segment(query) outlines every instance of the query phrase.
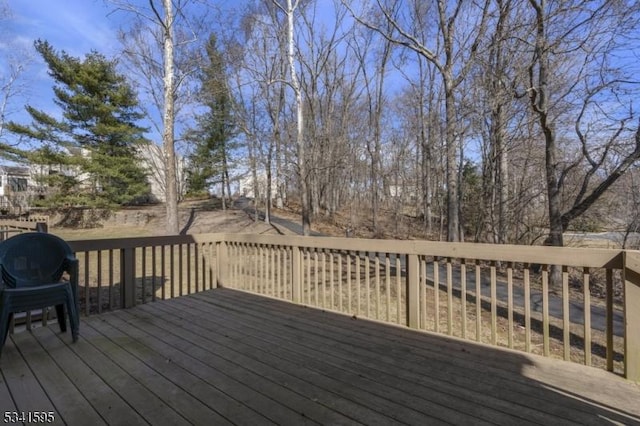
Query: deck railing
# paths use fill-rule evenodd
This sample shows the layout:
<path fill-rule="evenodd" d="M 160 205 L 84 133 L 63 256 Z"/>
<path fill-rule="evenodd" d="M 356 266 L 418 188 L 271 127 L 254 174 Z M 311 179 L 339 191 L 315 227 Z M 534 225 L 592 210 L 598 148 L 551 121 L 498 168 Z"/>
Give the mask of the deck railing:
<path fill-rule="evenodd" d="M 622 373 L 631 380 L 640 381 L 640 252 L 632 251 L 383 240 L 229 234 L 202 234 L 180 236 L 74 241 L 69 242 L 80 260 L 81 308 L 86 315 L 156 300 L 171 298 L 220 286 L 233 288 L 352 315 L 450 335 L 456 337 L 597 366 Z M 592 295 L 597 287 L 601 294 Z"/>
<path fill-rule="evenodd" d="M 47 232 L 48 228 L 48 218 L 38 217 L 39 220 L 30 220 L 15 218 L 17 219 L 0 219 L 0 242 L 16 234 L 24 232 Z"/>

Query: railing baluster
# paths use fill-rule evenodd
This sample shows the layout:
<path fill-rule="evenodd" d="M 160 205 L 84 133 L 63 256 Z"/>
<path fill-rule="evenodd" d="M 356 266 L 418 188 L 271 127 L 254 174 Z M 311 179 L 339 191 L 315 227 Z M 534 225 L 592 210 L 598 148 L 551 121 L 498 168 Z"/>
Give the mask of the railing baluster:
<path fill-rule="evenodd" d="M 319 258 L 317 249 L 314 249 L 313 254 L 314 265 L 313 269 L 314 275 L 314 291 L 313 289 L 314 297 L 314 305 L 319 307 L 319 274 L 318 272 Z"/>
<path fill-rule="evenodd" d="M 497 294 L 496 271 L 496 264 L 493 260 L 490 265 L 490 276 L 491 298 L 491 341 L 493 345 L 497 345 Z"/>
<path fill-rule="evenodd" d="M 446 272 L 447 294 L 447 334 L 452 336 L 453 332 L 453 288 L 452 265 L 452 259 L 447 257 L 446 262 Z"/>
<path fill-rule="evenodd" d="M 337 257 L 337 261 L 338 269 L 337 273 L 338 281 L 338 310 L 343 313 L 343 287 L 342 264 L 342 254 L 338 251 Z"/>
<path fill-rule="evenodd" d="M 570 323 L 569 300 L 569 290 L 568 269 L 566 266 L 562 266 L 562 289 L 563 323 L 563 356 L 566 361 L 570 360 Z"/>
<path fill-rule="evenodd" d="M 158 248 L 154 245 L 155 246 L 151 246 L 151 264 L 152 262 L 151 271 L 152 276 L 151 281 L 152 293 L 151 298 L 152 302 L 156 301 L 156 297 L 157 279 L 156 275 L 157 271 L 157 257 L 156 253 Z"/>
<path fill-rule="evenodd" d="M 475 282 L 476 304 L 476 341 L 482 342 L 482 299 L 481 276 L 481 270 L 480 261 L 476 259 L 475 264 Z"/>
<path fill-rule="evenodd" d="M 513 265 L 510 261 L 507 266 L 507 292 L 508 326 L 508 347 L 513 349 L 514 345 L 514 316 L 513 283 Z"/>
<path fill-rule="evenodd" d="M 544 356 L 549 357 L 549 297 L 548 291 L 549 283 L 549 274 L 548 265 L 543 265 L 542 274 L 542 288 L 543 310 L 543 352 Z"/>
<path fill-rule="evenodd" d="M 329 254 L 329 264 L 330 272 L 329 270 L 330 278 L 330 309 L 334 310 L 335 309 L 336 309 L 335 303 L 335 299 L 334 276 L 334 262 L 335 260 L 333 251 L 332 250 Z"/>
<path fill-rule="evenodd" d="M 307 254 L 306 258 L 307 264 L 307 281 L 306 285 L 307 301 L 307 305 L 311 305 L 312 296 L 312 292 L 311 263 L 311 250 L 307 248 Z"/>
<path fill-rule="evenodd" d="M 100 313 L 102 312 L 102 299 L 101 295 L 102 291 L 102 251 L 98 249 L 97 254 L 97 308 L 97 312 Z"/>
<path fill-rule="evenodd" d="M 351 253 L 347 251 L 346 255 L 346 259 L 347 265 L 346 263 L 347 271 L 347 312 L 349 313 L 353 312 L 352 307 L 352 291 L 351 268 Z"/>
<path fill-rule="evenodd" d="M 186 276 L 187 294 L 189 295 L 193 293 L 192 288 L 194 283 L 192 280 L 192 259 L 193 261 L 192 254 L 192 249 L 191 251 L 192 244 L 188 243 L 186 246 L 187 253 L 186 251 Z"/>
<path fill-rule="evenodd" d="M 586 266 L 583 270 L 583 294 L 584 302 L 583 306 L 584 312 L 584 359 L 585 365 L 591 366 L 592 362 L 591 349 L 591 305 L 590 282 L 590 269 Z"/>
<path fill-rule="evenodd" d="M 173 298 L 175 297 L 175 277 L 175 245 L 171 244 L 173 245 L 170 245 L 170 263 L 169 267 L 170 273 L 170 297 Z"/>
<path fill-rule="evenodd" d="M 85 300 L 85 313 L 87 316 L 90 315 L 90 274 L 90 252 L 85 250 L 84 255 L 84 268 Z"/>
<path fill-rule="evenodd" d="M 381 312 L 382 308 L 381 304 L 380 285 L 380 258 L 379 260 L 380 252 L 375 252 L 374 269 L 375 267 L 375 281 L 376 303 L 376 313 L 375 318 L 379 320 L 382 317 Z"/>
<path fill-rule="evenodd" d="M 141 303 L 144 304 L 146 303 L 146 255 L 147 247 L 142 247 L 140 251 L 141 255 Z"/>
<path fill-rule="evenodd" d="M 614 355 L 613 341 L 613 273 L 612 269 L 606 268 L 606 313 L 607 311 L 606 320 L 606 367 L 608 371 L 613 371 L 613 353 Z"/>
<path fill-rule="evenodd" d="M 109 287 L 108 291 L 109 303 L 109 309 L 114 309 L 114 297 L 115 299 L 114 290 L 114 261 L 113 251 L 111 248 L 108 252 L 109 258 Z"/>
<path fill-rule="evenodd" d="M 282 292 L 282 269 L 281 265 L 282 261 L 282 249 L 280 246 L 276 246 L 276 253 L 275 251 L 276 259 L 276 297 L 284 299 Z"/>
<path fill-rule="evenodd" d="M 439 279 L 439 274 L 440 270 L 438 257 L 434 256 L 433 260 L 434 280 L 433 278 L 434 298 L 434 332 L 438 333 L 440 330 L 440 295 L 439 288 L 440 284 Z"/>
<path fill-rule="evenodd" d="M 525 263 L 523 272 L 524 290 L 524 301 L 525 323 L 525 352 L 531 352 L 531 300 L 530 277 L 530 265 Z"/>
<path fill-rule="evenodd" d="M 396 292 L 397 296 L 396 300 L 397 304 L 397 323 L 400 324 L 402 323 L 402 318 L 403 318 L 401 310 L 402 310 L 402 293 L 401 270 L 402 268 L 400 254 L 396 253 L 395 255 L 396 277 Z"/>
<path fill-rule="evenodd" d="M 322 250 L 321 254 L 322 272 L 322 283 L 321 292 L 322 302 L 321 304 L 322 308 L 325 308 L 326 302 L 326 282 L 327 278 L 326 273 L 326 254 L 325 250 Z"/>
<path fill-rule="evenodd" d="M 460 316 L 461 322 L 461 336 L 466 339 L 467 335 L 467 306 L 466 302 L 467 292 L 466 259 L 460 259 L 460 277 L 461 293 L 460 297 L 461 305 L 461 312 Z"/>
<path fill-rule="evenodd" d="M 427 329 L 427 293 L 426 295 L 427 287 L 427 268 L 426 259 L 422 256 L 420 257 L 421 271 L 420 288 L 421 310 L 421 329 Z"/>
<path fill-rule="evenodd" d="M 162 284 L 161 290 L 161 294 L 162 300 L 166 300 L 166 286 L 167 282 L 166 277 L 166 247 L 167 246 L 164 245 L 160 246 L 161 252 L 161 286 Z"/>
<path fill-rule="evenodd" d="M 367 318 L 371 318 L 371 308 L 370 285 L 370 252 L 365 252 L 365 260 L 364 265 L 365 281 L 366 303 L 366 314 Z"/>
<path fill-rule="evenodd" d="M 355 260 L 356 282 L 356 315 L 360 317 L 361 307 L 361 286 L 360 263 L 360 257 L 361 253 L 359 251 L 355 253 Z"/>
<path fill-rule="evenodd" d="M 385 253 L 385 275 L 386 309 L 387 307 L 386 321 L 391 322 L 391 270 L 390 257 L 389 253 Z"/>
<path fill-rule="evenodd" d="M 194 243 L 194 255 L 193 259 L 194 269 L 194 276 L 195 292 L 198 293 L 204 289 L 202 288 L 201 290 L 200 274 L 199 274 L 201 262 L 200 259 L 200 243 Z"/>

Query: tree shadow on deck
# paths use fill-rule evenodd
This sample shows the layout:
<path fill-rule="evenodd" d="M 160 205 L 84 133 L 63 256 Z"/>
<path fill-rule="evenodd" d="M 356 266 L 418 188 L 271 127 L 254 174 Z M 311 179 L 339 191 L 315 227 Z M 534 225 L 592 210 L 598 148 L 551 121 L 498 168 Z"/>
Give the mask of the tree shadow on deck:
<path fill-rule="evenodd" d="M 121 291 L 122 287 L 120 280 L 111 285 L 107 284 L 99 286 L 95 283 L 91 283 L 87 286 L 81 283 L 78 288 L 81 314 L 90 315 L 112 310 L 124 308 Z M 157 276 L 136 277 L 135 282 L 135 305 L 146 303 L 157 300 L 166 299 L 192 293 L 190 288 L 183 286 L 182 292 L 178 287 L 178 283 L 172 282 L 168 276 Z"/>
<path fill-rule="evenodd" d="M 606 346 L 592 339 L 591 344 L 591 354 L 606 360 L 607 350 Z M 564 336 L 564 332 L 563 328 L 551 323 L 548 324 L 550 338 L 562 343 Z M 573 332 L 569 332 L 569 342 L 571 347 L 584 349 L 585 345 L 585 338 Z M 532 315 L 530 318 L 531 331 L 540 335 L 544 334 L 544 322 L 540 319 Z M 518 326 L 525 330 L 526 322 L 526 316 L 520 312 L 513 310 L 513 320 L 514 326 Z M 498 317 L 506 320 L 509 316 L 509 309 L 498 304 L 496 307 L 496 313 Z M 483 298 L 480 302 L 483 312 L 491 312 L 491 302 Z M 613 362 L 624 362 L 624 355 L 620 352 L 613 350 Z M 466 301 L 475 306 L 477 299 L 475 294 L 466 293 Z M 452 289 L 453 296 L 459 300 L 463 297 L 460 289 Z M 446 285 L 440 285 L 440 291 L 447 291 Z"/>
<path fill-rule="evenodd" d="M 640 407 L 636 403 L 640 395 L 640 388 L 610 373 L 594 368 L 493 347 L 431 333 L 359 319 L 227 289 L 217 289 L 209 294 L 214 318 L 219 305 L 223 307 L 221 315 L 230 315 L 229 324 L 237 323 L 237 330 L 225 331 L 225 336 L 242 338 L 245 316 L 250 317 L 251 334 L 281 348 L 275 356 L 282 356 L 285 361 L 313 370 L 318 374 L 344 381 L 342 386 L 358 388 L 439 420 L 458 424 L 485 421 L 501 424 L 514 424 L 523 421 L 545 424 L 577 423 L 584 424 L 599 424 L 610 422 L 625 424 L 640 424 Z M 242 310 L 241 314 L 232 313 L 227 307 Z M 329 391 L 341 392 L 340 387 Z M 258 341 L 256 351 L 262 350 Z"/>

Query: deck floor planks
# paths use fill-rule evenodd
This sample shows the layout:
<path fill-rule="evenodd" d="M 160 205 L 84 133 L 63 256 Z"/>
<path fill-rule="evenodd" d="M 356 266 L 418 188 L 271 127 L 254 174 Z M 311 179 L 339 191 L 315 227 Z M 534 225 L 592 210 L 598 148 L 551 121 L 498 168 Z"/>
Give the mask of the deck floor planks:
<path fill-rule="evenodd" d="M 212 408 L 224 416 L 248 424 L 264 424 L 269 422 L 282 423 L 287 421 L 292 422 L 303 423 L 307 420 L 297 412 L 243 384 L 226 375 L 228 364 L 217 370 L 207 365 L 207 360 L 215 354 L 204 351 L 199 353 L 183 344 L 184 337 L 172 334 L 172 327 L 164 321 L 160 322 L 161 326 L 153 325 L 153 317 L 130 316 L 131 321 L 127 322 L 128 311 L 113 312 L 108 318 L 109 325 L 118 329 L 120 333 L 126 333 L 136 340 L 139 344 L 144 344 L 151 350 L 162 354 L 164 364 L 168 358 L 171 364 L 179 367 L 180 371 L 173 372 L 172 376 L 176 376 L 176 380 L 180 380 L 178 374 L 182 373 L 196 377 L 206 383 L 206 388 L 196 383 L 188 387 L 189 391 L 209 401 Z M 254 381 L 261 377 L 252 377 Z"/>
<path fill-rule="evenodd" d="M 127 349 L 131 347 L 136 347 L 136 341 L 130 337 L 120 334 L 112 338 L 100 332 L 100 323 L 108 321 L 109 313 L 100 321 L 85 322 L 83 333 L 89 340 L 93 341 L 97 348 L 109 354 L 110 359 L 127 371 L 135 380 L 149 392 L 155 395 L 189 423 L 194 424 L 230 424 L 230 422 L 214 412 L 201 401 L 188 392 L 186 388 L 177 385 L 163 375 L 161 371 L 156 370 L 143 362 L 141 358 L 146 356 L 151 358 L 155 355 L 153 351 L 149 350 L 136 353 Z"/>
<path fill-rule="evenodd" d="M 3 413 L 8 411 L 11 412 L 16 411 L 16 407 L 11 396 L 11 394 L 2 369 L 0 369 L 0 407 L 3 411 Z"/>
<path fill-rule="evenodd" d="M 387 328 L 386 333 L 389 338 L 400 339 L 403 343 L 402 347 L 430 360 L 438 360 L 442 362 L 442 367 L 452 369 L 454 373 L 464 371 L 469 368 L 483 369 L 502 380 L 502 387 L 511 391 L 520 390 L 526 395 L 533 395 L 552 404 L 556 403 L 556 395 L 546 391 L 545 388 L 556 388 L 560 393 L 567 392 L 576 399 L 562 401 L 561 410 L 575 406 L 584 409 L 585 405 L 580 400 L 588 399 L 591 404 L 616 411 L 615 406 L 625 406 L 633 416 L 640 416 L 640 404 L 636 404 L 640 397 L 639 386 L 600 369 L 524 353 L 503 348 L 497 348 L 445 336 L 419 332 L 400 326 L 382 324 Z M 337 338 L 342 335 L 346 336 L 350 342 L 354 339 L 379 339 L 380 324 L 373 321 L 356 321 L 345 315 L 332 315 L 330 322 L 326 320 L 326 315 L 322 310 L 304 307 L 304 315 L 298 317 L 299 321 L 315 324 L 322 324 L 322 329 Z M 286 318 L 291 318 L 292 312 L 279 300 L 251 295 L 247 298 L 240 296 L 244 306 L 258 302 L 264 312 L 263 304 L 270 306 L 270 313 L 278 312 Z M 530 359 L 523 366 L 522 357 Z M 513 368 L 519 364 L 520 369 Z"/>
<path fill-rule="evenodd" d="M 216 294 L 214 298 L 211 293 L 198 296 L 198 298 L 208 298 L 211 302 L 228 303 L 228 309 L 237 310 L 239 306 L 249 310 L 253 303 L 259 303 L 261 309 L 253 315 L 258 315 L 263 312 L 269 312 L 269 320 L 276 320 L 278 309 L 282 309 L 281 315 L 285 320 L 285 326 L 289 328 L 294 327 L 294 323 L 303 322 L 316 327 L 316 332 L 326 332 L 328 338 L 339 341 L 342 335 L 346 336 L 345 345 L 353 346 L 364 337 L 368 340 L 378 340 L 383 346 L 389 343 L 378 336 L 381 330 L 381 325 L 368 321 L 354 321 L 343 315 L 324 314 L 319 310 L 297 307 L 302 311 L 291 323 L 293 311 L 280 301 L 249 295 Z M 537 410 L 576 421 L 585 422 L 594 421 L 593 409 L 578 398 L 566 398 L 558 401 L 557 395 L 546 390 L 538 383 L 494 368 L 489 373 L 490 382 L 495 382 L 495 372 L 512 380 L 500 380 L 493 388 L 483 390 L 478 388 L 479 393 L 488 392 L 514 398 L 526 407 L 533 407 Z M 484 357 L 470 357 L 467 352 L 472 348 L 502 355 L 506 363 L 510 362 L 510 358 L 521 358 L 524 354 L 517 353 L 513 354 L 496 349 L 454 340 L 445 345 L 450 355 L 445 359 L 440 368 L 431 368 L 427 371 L 429 376 L 436 376 L 450 368 L 446 376 L 465 374 L 472 385 L 488 376 L 478 369 L 468 369 L 478 360 L 483 361 Z M 613 389 L 617 386 L 627 387 L 631 392 L 627 406 L 638 408 L 633 401 L 633 395 L 639 395 L 638 388 L 605 372 L 593 368 L 545 359 L 539 359 L 546 364 L 559 365 L 558 372 L 563 369 L 576 370 L 583 375 L 567 374 L 569 380 L 581 381 L 584 377 L 584 373 L 591 373 L 596 377 L 587 384 L 591 387 L 602 386 Z M 402 336 L 402 344 L 391 348 L 407 348 L 406 336 L 429 348 L 422 351 L 425 359 L 410 353 L 403 354 L 403 359 L 413 361 L 412 366 L 416 366 L 418 362 L 427 360 L 431 363 L 432 347 L 430 335 L 396 327 L 385 327 L 386 338 Z M 451 360 L 451 355 L 459 358 L 467 363 L 453 369 L 447 366 L 447 360 Z M 364 342 L 365 357 L 376 352 L 369 341 Z M 374 333 L 363 336 L 360 327 L 370 328 Z M 242 304 L 234 303 L 234 297 L 240 297 Z M 382 361 L 379 356 L 373 360 L 377 363 Z M 271 305 L 270 309 L 264 309 L 264 304 Z M 435 336 L 439 342 L 446 338 Z M 598 379 L 606 375 L 604 383 Z M 624 413 L 620 413 L 622 422 L 625 418 Z M 608 395 L 602 395 L 602 399 L 607 399 Z M 513 396 L 514 388 L 519 389 Z M 339 327 L 341 321 L 345 326 Z M 465 383 L 457 383 L 460 387 Z M 413 372 L 420 373 L 420 369 Z M 314 316 L 318 322 L 313 321 Z"/>
<path fill-rule="evenodd" d="M 274 351 L 279 347 L 289 347 L 305 360 L 315 359 L 315 367 L 324 370 L 326 375 L 348 377 L 349 382 L 370 380 L 382 388 L 387 394 L 395 388 L 406 399 L 412 395 L 423 404 L 436 403 L 440 404 L 435 410 L 442 412 L 448 407 L 459 414 L 464 413 L 472 416 L 465 421 L 492 421 L 525 423 L 532 420 L 549 421 L 554 418 L 521 405 L 509 404 L 487 395 L 432 379 L 413 368 L 402 356 L 397 359 L 387 356 L 384 352 L 389 350 L 389 346 L 373 349 L 370 345 L 361 350 L 348 343 L 341 347 L 331 346 L 330 351 L 324 348 L 328 341 L 311 333 L 306 329 L 296 330 L 296 324 L 282 323 L 278 325 L 277 321 L 269 324 L 274 334 L 271 339 L 275 341 Z M 261 322 L 258 318 L 253 327 L 260 327 Z M 289 340 L 283 340 L 276 336 L 286 335 Z M 446 419 L 460 423 L 461 419 Z M 260 339 L 261 331 L 254 335 Z M 421 403 L 413 400 L 412 406 Z M 210 306 L 201 308 L 210 311 Z M 283 352 L 281 356 L 287 357 L 287 353 Z M 327 361 L 332 360 L 333 368 Z M 295 356 L 289 360 L 295 362 Z M 367 388 L 373 385 L 369 383 Z M 473 383 L 468 381 L 464 384 Z"/>
<path fill-rule="evenodd" d="M 69 424 L 88 424 L 95 425 L 106 424 L 100 416 L 92 407 L 80 391 L 76 388 L 56 362 L 56 354 L 49 354 L 38 342 L 33 334 L 25 332 L 13 336 L 14 341 L 22 348 L 21 353 L 33 372 L 41 386 L 54 406 L 56 411 L 55 416 L 60 416 L 62 421 Z M 70 333 L 65 333 L 64 337 L 68 338 Z M 47 327 L 46 332 L 52 333 Z"/>
<path fill-rule="evenodd" d="M 14 336 L 10 336 L 11 343 L 7 342 L 3 350 L 1 360 L 2 364 L 2 372 L 11 395 L 12 401 L 6 408 L 2 400 L 0 403 L 0 408 L 3 414 L 15 406 L 22 412 L 49 411 L 56 411 L 54 406 L 41 386 L 40 383 L 21 354 L 16 345 L 22 339 L 14 339 Z M 63 424 L 62 420 L 56 414 L 54 424 Z"/>
<path fill-rule="evenodd" d="M 413 424 L 493 422 L 497 424 L 527 423 L 566 424 L 570 420 L 583 424 L 597 424 L 607 420 L 625 424 L 640 424 L 640 387 L 596 369 L 373 322 L 325 312 L 234 290 L 221 289 L 81 319 L 80 341 L 71 345 L 68 334 L 57 334 L 57 324 L 12 337 L 5 345 L 0 363 L 2 378 L 0 385 L 0 409 L 27 411 L 55 411 L 57 423 L 75 424 L 84 412 L 91 423 L 126 424 L 183 424 L 266 423 L 268 418 L 279 424 L 324 423 Z"/>
<path fill-rule="evenodd" d="M 272 397 L 277 397 L 284 403 L 289 404 L 304 412 L 304 415 L 324 424 L 354 423 L 348 417 L 370 424 L 389 424 L 391 419 L 382 415 L 372 416 L 372 412 L 347 401 L 342 400 L 318 387 L 315 383 L 298 380 L 290 365 L 284 365 L 280 371 L 273 366 L 282 360 L 267 363 L 247 355 L 239 350 L 247 346 L 237 341 L 229 340 L 224 331 L 217 338 L 211 339 L 214 334 L 196 324 L 202 319 L 198 317 L 187 321 L 178 318 L 184 310 L 174 311 L 170 310 L 162 312 L 161 308 L 165 308 L 170 304 L 160 304 L 145 307 L 150 313 L 161 314 L 170 322 L 163 322 L 165 329 L 179 333 L 192 344 L 191 351 L 205 357 L 209 354 L 214 356 L 205 360 L 218 363 L 217 358 L 222 360 L 222 364 L 216 364 L 214 368 L 240 375 L 239 379 L 262 391 L 270 393 Z M 267 378 L 272 385 L 265 388 L 265 384 L 260 383 Z M 237 372 L 230 371 L 229 367 L 232 362 L 240 363 L 232 369 Z M 203 333 L 194 333 L 200 329 Z M 341 410 L 346 416 L 336 410 Z"/>
<path fill-rule="evenodd" d="M 462 412 L 455 400 L 446 401 L 446 398 L 438 398 L 451 406 L 437 404 L 424 397 L 413 396 L 407 392 L 370 378 L 372 372 L 368 369 L 361 374 L 353 373 L 346 369 L 329 365 L 332 354 L 323 353 L 321 347 L 328 342 L 317 341 L 317 349 L 309 349 L 318 352 L 321 357 L 299 350 L 298 346 L 309 340 L 302 335 L 297 341 L 281 341 L 275 336 L 264 336 L 262 331 L 255 331 L 255 336 L 250 333 L 250 324 L 245 322 L 234 324 L 232 319 L 225 327 L 225 334 L 234 335 L 245 344 L 243 352 L 266 358 L 270 364 L 279 363 L 283 368 L 291 370 L 291 366 L 297 365 L 304 370 L 311 369 L 315 371 L 308 380 L 313 380 L 315 384 L 323 384 L 325 388 L 341 393 L 348 393 L 347 397 L 375 408 L 388 415 L 392 413 L 406 421 L 422 424 L 426 421 L 433 422 L 437 420 L 456 423 L 467 422 L 482 423 L 481 419 Z M 419 416 L 407 417 L 415 410 L 421 411 Z M 338 360 L 337 364 L 344 364 L 345 360 Z M 215 330 L 208 328 L 207 333 L 215 332 Z M 218 322 L 223 323 L 224 318 L 220 318 Z M 191 321 L 195 316 L 186 320 Z"/>
<path fill-rule="evenodd" d="M 349 400 L 343 395 L 352 384 L 334 381 L 310 370 L 306 366 L 284 361 L 281 357 L 275 357 L 270 353 L 262 351 L 259 347 L 249 346 L 243 342 L 249 337 L 243 334 L 236 339 L 231 338 L 232 330 L 226 326 L 218 338 L 226 337 L 228 341 L 227 345 L 229 349 L 227 356 L 242 359 L 244 367 L 255 369 L 256 373 L 269 377 L 273 380 L 282 383 L 286 383 L 289 388 L 315 401 L 319 402 L 348 414 L 355 419 L 370 424 L 378 423 L 387 424 L 391 421 L 392 417 L 384 417 L 390 413 L 383 410 L 379 414 L 372 416 L 372 409 L 380 410 L 389 404 L 383 400 L 379 400 L 377 405 L 370 402 L 371 397 L 363 399 L 353 398 Z M 408 406 L 400 414 L 406 422 L 423 424 L 425 420 L 425 414 L 414 415 Z M 186 324 L 196 323 L 199 317 L 193 317 L 188 320 L 174 320 L 176 323 L 182 321 Z M 209 329 L 203 327 L 203 331 L 208 337 L 215 334 L 215 330 Z M 218 344 L 214 339 L 211 344 L 220 346 L 225 343 Z M 180 313 L 178 312 L 166 311 L 171 315 Z M 266 369 L 260 368 L 260 364 L 268 366 Z M 368 409 L 360 404 L 370 405 Z M 396 410 L 401 407 L 395 406 L 391 408 Z M 168 305 L 159 305 L 167 309 Z M 250 358 L 242 354 L 251 354 Z M 436 420 L 429 416 L 429 420 Z M 273 370 L 275 366 L 279 370 Z M 332 382 L 327 384 L 327 380 Z"/>
<path fill-rule="evenodd" d="M 74 344 L 69 345 L 70 349 L 92 369 L 96 375 L 133 408 L 142 419 L 151 424 L 165 424 L 186 425 L 190 423 L 169 405 L 158 397 L 131 374 L 130 365 L 121 363 L 115 356 L 121 349 L 105 338 L 91 331 L 89 324 L 93 321 L 101 321 L 100 317 L 93 317 L 81 322 L 80 333 L 80 339 Z"/>
<path fill-rule="evenodd" d="M 73 352 L 68 344 L 57 336 L 50 327 L 43 327 L 33 331 L 34 335 L 50 357 L 64 370 L 67 377 L 78 391 L 85 397 L 91 406 L 107 424 L 147 425 L 147 423 L 139 414 L 91 369 L 87 363 L 92 363 L 92 359 L 82 359 Z"/>

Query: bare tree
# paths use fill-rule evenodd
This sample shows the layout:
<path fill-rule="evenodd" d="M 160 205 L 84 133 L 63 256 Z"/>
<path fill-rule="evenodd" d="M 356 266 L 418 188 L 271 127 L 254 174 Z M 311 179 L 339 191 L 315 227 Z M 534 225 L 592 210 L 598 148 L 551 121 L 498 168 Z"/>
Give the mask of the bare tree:
<path fill-rule="evenodd" d="M 302 93 L 296 67 L 295 24 L 295 17 L 294 15 L 300 4 L 300 0 L 288 0 L 284 3 L 281 3 L 277 0 L 271 0 L 273 4 L 277 7 L 285 14 L 287 23 L 286 29 L 287 55 L 287 60 L 289 67 L 289 83 L 294 93 L 296 113 L 296 138 L 297 170 L 300 192 L 301 210 L 303 233 L 305 235 L 310 235 L 310 210 L 309 205 L 308 182 L 304 133 L 304 123 L 303 102 Z"/>
<path fill-rule="evenodd" d="M 443 82 L 445 99 L 446 147 L 447 224 L 447 237 L 449 241 L 460 241 L 458 170 L 458 151 L 459 143 L 456 125 L 456 91 L 467 75 L 477 54 L 479 44 L 486 30 L 489 13 L 490 0 L 486 0 L 478 4 L 474 2 L 461 0 L 453 3 L 443 0 L 435 0 L 436 23 L 438 31 L 433 39 L 442 42 L 437 46 L 430 46 L 424 43 L 411 32 L 409 22 L 413 20 L 412 14 L 416 11 L 425 12 L 426 8 L 414 8 L 402 9 L 403 3 L 397 0 L 384 1 L 376 0 L 377 10 L 381 11 L 393 30 L 391 33 L 354 12 L 354 18 L 371 30 L 377 31 L 390 41 L 417 52 L 436 67 Z M 458 25 L 464 19 L 464 25 Z M 436 51 L 435 47 L 443 47 Z"/>
<path fill-rule="evenodd" d="M 7 156 L 11 157 L 11 152 L 14 147 L 14 143 L 9 143 L 4 139 L 5 125 L 11 115 L 22 106 L 14 105 L 15 100 L 27 94 L 28 86 L 25 78 L 25 74 L 33 59 L 33 55 L 15 41 L 11 39 L 11 34 L 3 31 L 0 35 L 1 39 L 6 41 L 0 43 L 0 57 L 2 57 L 2 61 L 0 61 L 0 156 Z M 6 3 L 3 0 L 0 4 L 0 28 L 4 28 L 2 21 L 7 20 L 11 18 L 11 11 Z"/>
<path fill-rule="evenodd" d="M 108 0 L 119 10 L 128 12 L 134 17 L 134 21 L 127 31 L 122 31 L 120 37 L 124 47 L 124 56 L 128 61 L 130 70 L 139 80 L 140 85 L 154 110 L 146 110 L 150 120 L 157 116 L 161 117 L 161 122 L 155 121 L 154 126 L 162 138 L 164 164 L 159 177 L 163 180 L 166 199 L 166 231 L 170 234 L 179 233 L 178 212 L 178 204 L 180 196 L 178 189 L 178 173 L 176 169 L 176 142 L 175 127 L 183 106 L 192 100 L 188 95 L 190 91 L 189 82 L 194 75 L 197 68 L 200 42 L 199 36 L 204 20 L 201 8 L 199 18 L 189 18 L 189 8 L 196 4 L 196 0 L 148 0 L 146 6 L 127 0 Z"/>
<path fill-rule="evenodd" d="M 364 87 L 365 107 L 367 119 L 367 125 L 364 135 L 369 161 L 369 191 L 371 198 L 372 227 L 374 235 L 378 235 L 380 231 L 379 219 L 381 196 L 382 142 L 383 111 L 387 105 L 385 101 L 385 79 L 391 59 L 392 47 L 392 42 L 383 37 L 381 41 L 375 39 L 375 33 L 369 32 L 364 33 L 361 37 L 354 37 L 351 44 L 353 53 L 357 58 L 362 75 L 361 83 Z M 392 32 L 391 28 L 386 24 L 385 32 Z M 370 61 L 375 64 L 374 68 L 369 66 Z M 374 46 L 380 47 L 375 51 Z"/>
<path fill-rule="evenodd" d="M 532 33 L 526 92 L 534 115 L 544 137 L 545 169 L 549 224 L 549 234 L 546 245 L 563 246 L 563 233 L 572 221 L 581 215 L 640 158 L 640 125 L 633 130 L 627 125 L 634 123 L 633 102 L 627 90 L 634 81 L 627 63 L 624 71 L 610 56 L 632 46 L 620 44 L 638 28 L 640 21 L 639 6 L 613 0 L 590 1 L 576 0 L 560 4 L 543 0 L 528 0 L 532 13 Z M 565 199 L 567 184 L 571 177 L 580 181 L 570 199 Z M 572 126 L 576 135 L 568 147 L 564 136 Z"/>

